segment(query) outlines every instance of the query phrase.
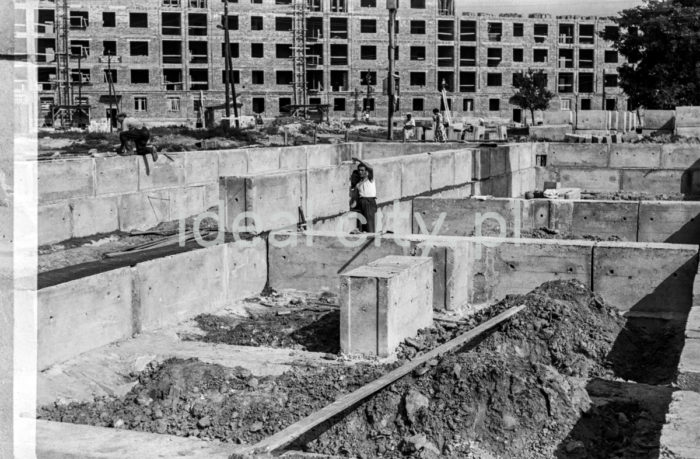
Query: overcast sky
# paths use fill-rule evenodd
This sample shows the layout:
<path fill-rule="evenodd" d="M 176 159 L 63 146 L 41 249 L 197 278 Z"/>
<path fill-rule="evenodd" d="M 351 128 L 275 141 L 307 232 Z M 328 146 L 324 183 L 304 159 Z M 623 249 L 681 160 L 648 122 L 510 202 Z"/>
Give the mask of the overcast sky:
<path fill-rule="evenodd" d="M 642 0 L 588 0 L 582 1 L 568 0 L 455 0 L 460 7 L 476 12 L 501 13 L 511 12 L 524 14 L 536 12 L 558 15 L 574 14 L 581 15 L 613 16 L 620 10 L 643 4 Z"/>

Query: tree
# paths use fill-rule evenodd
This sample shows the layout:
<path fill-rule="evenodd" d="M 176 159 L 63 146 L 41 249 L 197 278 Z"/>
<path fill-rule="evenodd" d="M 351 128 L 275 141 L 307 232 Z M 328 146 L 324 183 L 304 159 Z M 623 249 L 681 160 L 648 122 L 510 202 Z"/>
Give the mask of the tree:
<path fill-rule="evenodd" d="M 535 124 L 534 113 L 535 110 L 546 110 L 549 106 L 549 101 L 553 98 L 554 94 L 546 88 L 547 82 L 547 77 L 543 70 L 533 71 L 530 67 L 526 73 L 514 74 L 513 86 L 519 90 L 511 97 L 508 102 L 530 112 L 533 126 Z"/>
<path fill-rule="evenodd" d="M 700 0 L 674 0 L 663 2 L 652 0 L 646 0 L 644 5 L 621 11 L 618 18 L 619 32 L 609 27 L 601 34 L 604 38 L 613 42 L 613 46 L 629 61 L 618 68 L 620 86 L 628 96 L 630 107 L 642 106 L 654 109 L 669 109 L 681 105 L 700 105 Z"/>

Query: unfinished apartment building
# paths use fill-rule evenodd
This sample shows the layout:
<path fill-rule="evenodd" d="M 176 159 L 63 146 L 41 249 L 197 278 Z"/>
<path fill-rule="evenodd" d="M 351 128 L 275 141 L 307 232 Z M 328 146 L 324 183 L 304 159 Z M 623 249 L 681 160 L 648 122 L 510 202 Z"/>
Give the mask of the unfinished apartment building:
<path fill-rule="evenodd" d="M 625 96 L 618 87 L 617 70 L 621 57 L 598 33 L 618 26 L 609 18 L 507 14 L 496 16 L 458 10 L 452 0 L 403 0 L 397 12 L 396 71 L 399 76 L 399 113 L 412 112 L 418 117 L 429 116 L 433 108 L 442 107 L 439 89 L 446 88 L 449 106 L 458 115 L 508 118 L 519 122 L 523 113 L 507 101 L 513 93 L 513 75 L 531 68 L 545 70 L 548 87 L 557 94 L 551 105 L 553 110 L 626 109 Z M 112 99 L 112 109 L 126 111 L 137 117 L 166 124 L 202 121 L 200 106 L 216 106 L 224 102 L 225 59 L 222 0 L 133 0 L 123 1 L 91 0 L 87 2 L 68 0 L 71 95 L 72 103 L 90 105 L 93 119 L 105 119 Z M 388 64 L 388 11 L 383 0 L 230 0 L 228 21 L 233 79 L 243 115 L 257 113 L 274 118 L 292 104 L 329 104 L 331 117 L 352 117 L 357 109 L 369 108 L 375 116 L 386 114 L 387 98 L 381 91 Z M 35 16 L 41 103 L 44 109 L 54 102 L 57 68 L 52 55 L 57 45 L 55 1 L 40 0 Z M 117 98 L 108 97 L 110 77 Z"/>

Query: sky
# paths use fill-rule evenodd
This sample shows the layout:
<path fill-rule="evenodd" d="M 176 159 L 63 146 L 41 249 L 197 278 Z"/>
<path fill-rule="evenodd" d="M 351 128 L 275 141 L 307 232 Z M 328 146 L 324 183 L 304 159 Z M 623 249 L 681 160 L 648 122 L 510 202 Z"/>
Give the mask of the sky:
<path fill-rule="evenodd" d="M 456 0 L 456 4 L 460 7 L 475 12 L 500 13 L 509 13 L 507 12 L 526 14 L 535 12 L 562 15 L 572 14 L 581 15 L 614 16 L 618 11 L 643 4 L 642 0 L 588 0 L 582 1 L 568 0 Z"/>

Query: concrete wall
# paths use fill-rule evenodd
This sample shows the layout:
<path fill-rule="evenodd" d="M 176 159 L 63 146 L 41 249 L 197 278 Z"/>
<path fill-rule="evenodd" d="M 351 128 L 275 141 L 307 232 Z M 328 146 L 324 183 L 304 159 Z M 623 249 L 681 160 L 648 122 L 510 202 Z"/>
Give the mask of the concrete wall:
<path fill-rule="evenodd" d="M 352 244 L 344 243 L 339 233 L 313 233 L 313 242 L 308 246 L 303 238 L 283 247 L 278 244 L 269 244 L 269 286 L 277 289 L 294 288 L 313 291 L 323 289 L 338 291 L 338 274 L 391 254 L 404 255 L 421 254 L 420 248 L 430 246 L 435 268 L 433 281 L 436 293 L 433 305 L 435 309 L 457 310 L 495 302 L 510 294 L 523 294 L 546 281 L 558 279 L 576 279 L 603 296 L 606 301 L 631 315 L 672 318 L 686 317 L 691 305 L 691 289 L 698 262 L 698 246 L 663 244 L 548 240 L 530 239 L 458 237 L 417 235 L 409 236 L 384 235 L 370 240 L 367 235 L 351 236 Z M 272 233 L 285 239 L 289 234 Z"/>
<path fill-rule="evenodd" d="M 336 165 L 357 155 L 360 149 L 360 144 L 339 144 L 276 148 L 254 148 L 229 150 L 168 153 L 172 160 L 162 155 L 158 162 L 139 156 L 124 157 L 82 158 L 38 162 L 39 211 L 39 244 L 50 244 L 74 237 L 81 237 L 121 230 L 146 229 L 162 222 L 193 216 L 219 203 L 218 177 L 223 176 L 269 173 L 285 170 L 312 169 Z"/>
<path fill-rule="evenodd" d="M 246 242 L 228 243 L 165 257 L 47 287 L 38 291 L 38 367 L 43 369 L 87 351 L 131 336 L 135 333 L 152 330 L 174 324 L 203 312 L 210 312 L 235 300 L 259 293 L 265 286 L 267 275 L 266 247 L 264 241 L 257 239 L 257 245 L 249 248 Z"/>
<path fill-rule="evenodd" d="M 565 187 L 579 187 L 586 191 L 631 191 L 635 192 L 700 194 L 700 145 L 690 144 L 552 144 L 546 145 L 547 167 L 538 177 L 538 186 L 545 180 L 558 181 Z"/>
<path fill-rule="evenodd" d="M 696 273 L 692 288 L 692 305 L 686 321 L 684 347 L 681 353 L 679 362 L 677 382 L 681 389 L 693 391 L 700 393 L 700 273 Z"/>
<path fill-rule="evenodd" d="M 592 236 L 606 239 L 614 235 L 624 241 L 641 242 L 661 242 L 687 244 L 700 244 L 700 202 L 680 201 L 623 201 L 520 199 L 505 198 L 437 199 L 431 196 L 413 199 L 413 232 L 421 232 L 415 220 L 418 213 L 431 234 L 453 236 L 475 236 L 480 229 L 482 236 L 518 237 L 523 231 L 546 228 L 577 236 Z M 435 226 L 441 217 L 443 222 L 435 233 Z M 505 227 L 501 229 L 501 223 L 497 218 L 505 222 Z M 477 218 L 481 225 L 477 225 Z"/>

